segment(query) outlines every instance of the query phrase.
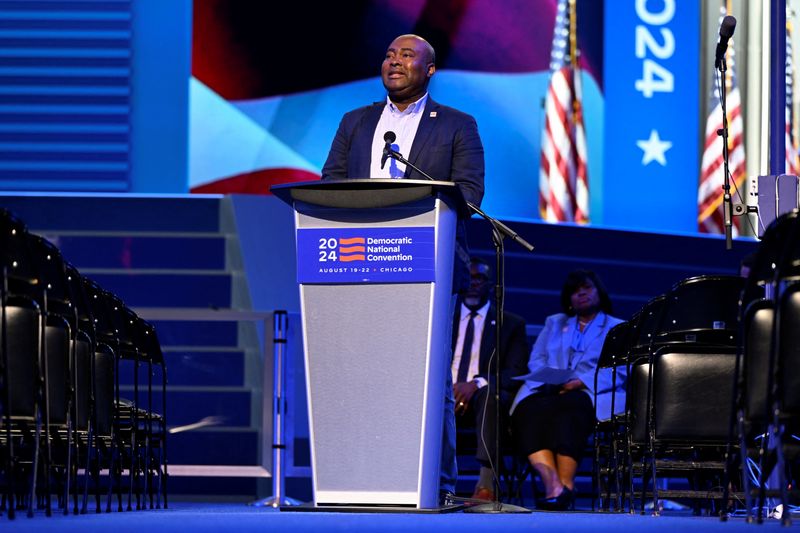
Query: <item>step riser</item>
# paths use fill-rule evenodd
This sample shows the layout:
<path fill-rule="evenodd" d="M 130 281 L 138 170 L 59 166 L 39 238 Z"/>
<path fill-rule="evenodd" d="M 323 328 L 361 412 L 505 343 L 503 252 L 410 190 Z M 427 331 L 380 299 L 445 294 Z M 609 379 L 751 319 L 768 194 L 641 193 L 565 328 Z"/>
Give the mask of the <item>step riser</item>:
<path fill-rule="evenodd" d="M 0 205 L 12 211 L 25 222 L 29 229 L 36 232 L 71 231 L 124 232 L 133 234 L 139 232 L 182 233 L 215 233 L 220 231 L 219 215 L 220 199 L 215 197 L 185 196 L 163 197 L 139 197 L 132 195 L 114 195 L 80 196 L 64 195 L 30 196 L 0 195 Z"/>
<path fill-rule="evenodd" d="M 183 386 L 202 387 L 240 387 L 245 385 L 244 377 L 245 355 L 243 351 L 233 352 L 165 352 L 166 365 L 168 370 L 169 387 Z M 123 370 L 120 374 L 120 384 L 126 386 L 134 384 L 132 371 Z M 141 365 L 139 375 L 140 383 L 144 383 L 147 378 L 146 365 Z M 159 367 L 154 366 L 154 383 L 160 384 L 160 374 Z"/>
<path fill-rule="evenodd" d="M 119 296 L 129 307 L 174 307 L 227 308 L 231 306 L 232 283 L 230 275 L 166 274 L 126 274 L 91 274 L 87 276 L 104 288 Z"/>
<path fill-rule="evenodd" d="M 130 269 L 183 270 L 214 270 L 225 271 L 225 237 L 152 237 L 130 236 L 110 237 L 84 236 L 47 236 L 59 248 L 64 258 L 80 270 L 87 269 L 113 269 L 126 270 Z"/>

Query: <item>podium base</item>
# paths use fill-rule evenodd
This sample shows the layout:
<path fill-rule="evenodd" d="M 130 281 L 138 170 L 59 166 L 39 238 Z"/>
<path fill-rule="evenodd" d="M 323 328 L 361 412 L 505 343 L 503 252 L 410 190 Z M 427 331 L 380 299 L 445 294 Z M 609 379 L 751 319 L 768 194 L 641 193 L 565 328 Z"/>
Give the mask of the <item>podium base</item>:
<path fill-rule="evenodd" d="M 309 502 L 296 506 L 282 506 L 278 508 L 282 512 L 330 512 L 353 513 L 398 513 L 421 514 L 438 514 L 454 512 L 464 509 L 466 505 L 460 504 L 426 509 L 409 506 L 377 505 L 372 506 L 368 505 L 315 505 Z"/>
<path fill-rule="evenodd" d="M 520 514 L 529 514 L 533 511 L 524 507 L 514 505 L 500 502 L 490 502 L 471 506 L 465 508 L 464 513 L 495 514 L 513 513 Z"/>
<path fill-rule="evenodd" d="M 305 505 L 305 502 L 288 497 L 275 498 L 277 497 L 269 497 L 249 503 L 249 505 L 256 507 L 270 507 L 278 509 L 285 507 L 295 507 Z"/>

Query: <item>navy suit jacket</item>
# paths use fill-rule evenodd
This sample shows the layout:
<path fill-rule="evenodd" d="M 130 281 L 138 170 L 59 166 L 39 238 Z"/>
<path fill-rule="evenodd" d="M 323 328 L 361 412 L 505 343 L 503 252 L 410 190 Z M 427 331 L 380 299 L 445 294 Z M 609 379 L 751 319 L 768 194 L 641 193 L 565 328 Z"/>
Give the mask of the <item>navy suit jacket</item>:
<path fill-rule="evenodd" d="M 437 103 L 429 95 L 410 152 L 403 155 L 412 163 L 435 179 L 456 183 L 467 201 L 479 207 L 484 193 L 484 154 L 475 119 L 470 115 Z M 369 178 L 372 157 L 380 157 L 381 153 L 371 154 L 375 130 L 386 103 L 385 101 L 356 109 L 345 114 L 341 121 L 335 136 L 327 159 L 322 169 L 322 179 L 358 179 Z M 465 229 L 463 219 L 457 227 L 456 266 L 454 273 L 454 292 L 468 285 L 469 278 L 467 265 L 469 260 Z M 408 166 L 404 177 L 411 179 L 426 179 Z"/>
<path fill-rule="evenodd" d="M 503 404 L 510 403 L 522 382 L 512 378 L 525 374 L 527 369 L 529 350 L 524 319 L 520 316 L 504 310 L 501 332 L 500 377 L 501 400 Z M 479 361 L 479 376 L 491 382 L 495 382 L 495 372 L 494 365 L 489 369 L 489 362 L 496 344 L 496 309 L 494 305 L 489 305 L 481 339 Z M 462 303 L 460 297 L 455 311 L 452 333 L 452 348 L 455 349 L 458 339 Z M 469 380 L 475 376 L 468 376 Z"/>

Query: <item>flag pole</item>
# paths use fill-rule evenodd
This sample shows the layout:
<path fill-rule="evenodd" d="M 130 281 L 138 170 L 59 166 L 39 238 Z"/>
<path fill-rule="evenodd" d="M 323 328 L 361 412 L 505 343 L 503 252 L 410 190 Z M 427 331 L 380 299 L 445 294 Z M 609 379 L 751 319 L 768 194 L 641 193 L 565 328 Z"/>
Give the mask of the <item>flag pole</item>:
<path fill-rule="evenodd" d="M 568 0 L 569 20 L 568 26 L 569 42 L 569 52 L 570 64 L 572 68 L 573 84 L 575 83 L 575 79 L 579 76 L 577 37 L 577 27 L 576 0 Z M 572 102 L 573 113 L 572 117 L 573 129 L 577 123 L 577 117 L 579 117 L 580 107 L 580 103 L 577 98 L 572 98 Z"/>
<path fill-rule="evenodd" d="M 572 80 L 573 96 L 571 103 L 572 109 L 570 134 L 573 139 L 573 149 L 576 153 L 575 161 L 583 161 L 580 152 L 585 151 L 585 132 L 583 122 L 581 72 L 579 63 L 580 55 L 577 39 L 577 0 L 569 0 L 568 6 L 569 12 L 568 30 L 569 34 L 569 54 Z M 589 222 L 588 187 L 585 167 L 583 171 L 576 169 L 572 210 L 574 221 L 581 224 Z"/>

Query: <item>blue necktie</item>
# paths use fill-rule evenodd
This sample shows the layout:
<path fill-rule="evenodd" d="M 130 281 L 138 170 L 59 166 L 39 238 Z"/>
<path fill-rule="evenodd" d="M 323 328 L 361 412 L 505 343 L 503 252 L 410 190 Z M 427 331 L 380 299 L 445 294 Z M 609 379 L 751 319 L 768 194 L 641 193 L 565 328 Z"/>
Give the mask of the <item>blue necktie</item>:
<path fill-rule="evenodd" d="M 469 371 L 472 348 L 474 337 L 474 317 L 478 315 L 477 311 L 471 311 L 469 321 L 465 333 L 460 361 L 457 376 L 457 382 L 467 382 L 467 375 Z"/>

